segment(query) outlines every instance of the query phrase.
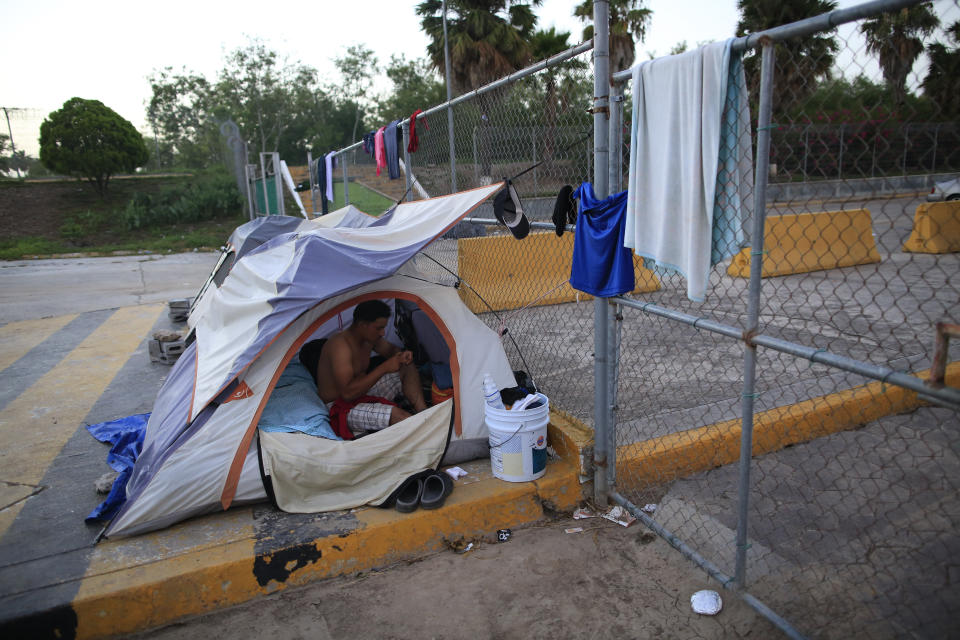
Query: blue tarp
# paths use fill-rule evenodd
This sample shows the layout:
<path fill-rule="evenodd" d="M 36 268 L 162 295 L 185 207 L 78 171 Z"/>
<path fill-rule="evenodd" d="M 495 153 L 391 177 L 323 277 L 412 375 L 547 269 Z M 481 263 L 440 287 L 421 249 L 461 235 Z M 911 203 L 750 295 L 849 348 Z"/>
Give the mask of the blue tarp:
<path fill-rule="evenodd" d="M 86 517 L 86 521 L 109 520 L 114 516 L 126 500 L 126 486 L 131 474 L 134 464 L 142 449 L 146 426 L 151 413 L 144 413 L 86 426 L 91 435 L 98 440 L 112 445 L 107 457 L 107 463 L 114 470 L 119 472 L 105 501 L 97 507 Z"/>

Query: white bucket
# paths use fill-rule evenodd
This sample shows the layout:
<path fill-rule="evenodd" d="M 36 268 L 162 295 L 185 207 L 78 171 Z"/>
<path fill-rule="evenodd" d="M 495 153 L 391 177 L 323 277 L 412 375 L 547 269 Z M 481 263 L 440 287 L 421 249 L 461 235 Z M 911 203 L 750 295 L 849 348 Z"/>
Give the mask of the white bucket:
<path fill-rule="evenodd" d="M 524 482 L 534 480 L 544 475 L 547 456 L 547 427 L 549 420 L 549 404 L 547 396 L 537 393 L 541 405 L 535 408 L 515 411 L 494 408 L 485 404 L 485 422 L 489 432 L 490 456 L 493 475 L 503 480 L 513 482 Z"/>

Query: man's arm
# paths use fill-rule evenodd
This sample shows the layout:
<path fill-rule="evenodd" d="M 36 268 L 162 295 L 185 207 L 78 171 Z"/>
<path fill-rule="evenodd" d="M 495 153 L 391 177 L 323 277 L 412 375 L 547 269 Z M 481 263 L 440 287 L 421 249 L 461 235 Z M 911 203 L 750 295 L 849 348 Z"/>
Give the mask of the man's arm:
<path fill-rule="evenodd" d="M 395 345 L 384 338 L 380 338 L 374 345 L 374 351 L 385 358 L 389 358 L 401 350 Z"/>

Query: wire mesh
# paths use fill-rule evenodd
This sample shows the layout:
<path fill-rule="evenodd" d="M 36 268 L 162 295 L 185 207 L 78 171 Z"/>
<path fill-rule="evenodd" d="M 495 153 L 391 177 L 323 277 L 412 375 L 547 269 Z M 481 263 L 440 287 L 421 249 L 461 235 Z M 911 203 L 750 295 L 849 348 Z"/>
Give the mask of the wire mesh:
<path fill-rule="evenodd" d="M 734 577 L 738 510 L 748 497 L 745 583 L 748 590 L 805 634 L 814 637 L 948 637 L 960 597 L 952 586 L 957 547 L 960 422 L 956 406 L 936 407 L 897 386 L 759 346 L 754 390 L 743 389 L 744 342 L 636 309 L 623 309 L 617 394 L 617 491 L 635 505 L 657 504 L 653 519 L 722 572 Z M 758 332 L 826 353 L 926 378 L 933 359 L 937 321 L 957 323 L 960 206 L 926 202 L 934 183 L 957 176 L 957 113 L 928 80 L 946 72 L 930 52 L 919 56 L 905 82 L 906 93 L 898 103 L 862 33 L 869 18 L 806 39 L 831 38 L 836 50 L 805 48 L 803 39 L 777 48 Z M 686 298 L 686 281 L 675 273 L 659 272 L 660 290 L 627 297 L 748 331 L 748 283 L 753 241 L 748 231 L 742 251 L 712 267 L 706 301 L 697 304 Z M 743 393 L 753 396 L 753 458 L 748 495 L 740 491 L 739 452 Z M 950 40 L 949 28 L 960 20 L 957 2 L 922 3 L 940 22 L 924 43 L 941 42 L 958 57 L 960 42 Z M 745 55 L 748 86 L 756 90 L 760 52 Z M 839 87 L 855 97 L 829 100 L 827 92 Z M 947 385 L 958 386 L 956 364 L 947 366 Z M 756 135 L 756 96 L 752 93 L 753 143 Z M 947 360 L 953 364 L 959 347 L 952 345 Z M 819 77 L 809 69 L 828 70 Z"/>
<path fill-rule="evenodd" d="M 770 158 L 754 158 L 757 167 L 769 167 L 763 252 L 753 251 L 751 208 L 734 229 L 743 240 L 711 268 L 704 302 L 688 300 L 686 278 L 652 264 L 637 265 L 639 290 L 625 296 L 616 316 L 615 492 L 636 506 L 650 505 L 654 524 L 690 557 L 744 586 L 746 598 L 758 598 L 803 634 L 818 637 L 950 636 L 960 596 L 951 586 L 956 580 L 960 427 L 956 406 L 934 407 L 915 393 L 862 373 L 871 367 L 926 377 L 934 356 L 937 321 L 956 324 L 960 298 L 960 187 L 930 188 L 959 174 L 960 5 L 942 0 L 881 14 L 776 45 Z M 513 367 L 530 373 L 555 407 L 593 425 L 593 303 L 568 286 L 572 234 L 536 229 L 519 243 L 501 225 L 462 223 L 416 259 L 426 277 L 459 288 L 461 299 L 490 326 L 500 332 Z M 592 73 L 587 52 L 452 106 L 455 156 L 451 158 L 445 109 L 417 122 L 418 150 L 410 155 L 409 173 L 429 197 L 488 184 L 542 163 L 515 181 L 530 220 L 550 223 L 559 187 L 592 178 Z M 925 46 L 902 83 L 877 61 L 920 9 L 932 14 L 940 26 L 906 32 Z M 765 346 L 756 347 L 756 383 L 745 388 L 746 337 L 756 334 L 800 347 L 815 355 L 802 358 Z M 744 54 L 753 127 L 742 132 L 756 156 L 760 51 Z M 745 396 L 751 412 L 753 451 L 749 487 L 741 486 L 740 451 Z M 613 172 L 628 173 L 631 95 L 628 85 L 623 105 L 623 145 L 614 149 Z M 748 316 L 751 262 L 763 261 L 757 327 Z M 946 385 L 960 387 L 956 340 L 947 350 Z M 399 180 L 380 189 L 390 199 L 423 197 Z M 348 171 L 362 176 L 371 157 L 352 150 Z M 489 203 L 472 212 L 473 219 L 493 219 Z M 864 35 L 871 28 L 890 28 L 869 44 Z M 747 541 L 738 548 L 737 530 L 744 525 Z M 829 355 L 835 367 L 816 362 L 818 354 Z M 926 202 L 955 194 L 958 203 Z"/>
<path fill-rule="evenodd" d="M 592 423 L 593 318 L 592 301 L 568 287 L 572 234 L 558 237 L 555 230 L 532 229 L 528 237 L 519 242 L 501 226 L 464 222 L 418 258 L 417 265 L 432 277 L 459 287 L 462 299 L 488 326 L 503 333 L 502 342 L 514 369 L 526 371 L 555 407 Z M 589 179 L 592 163 L 592 116 L 587 112 L 592 100 L 592 71 L 589 51 L 453 107 L 456 185 L 461 191 L 515 176 L 535 164 L 541 163 L 514 181 L 529 220 L 550 223 L 558 191 L 565 184 L 577 185 Z M 418 150 L 410 155 L 411 173 L 430 197 L 451 192 L 450 155 L 446 111 L 442 110 L 417 123 Z M 472 218 L 495 220 L 491 203 L 486 203 L 471 213 Z M 410 198 L 421 197 L 412 189 Z"/>

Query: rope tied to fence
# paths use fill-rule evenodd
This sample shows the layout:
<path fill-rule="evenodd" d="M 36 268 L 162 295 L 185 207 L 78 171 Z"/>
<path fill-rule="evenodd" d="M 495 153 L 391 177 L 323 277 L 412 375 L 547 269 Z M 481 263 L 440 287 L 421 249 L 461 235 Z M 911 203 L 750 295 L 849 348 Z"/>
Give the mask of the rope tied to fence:
<path fill-rule="evenodd" d="M 565 284 L 567 284 L 568 280 L 563 280 L 553 287 L 525 305 L 515 310 L 511 313 L 505 316 L 499 317 L 501 327 L 498 333 L 501 337 L 507 333 L 506 320 L 511 317 L 535 305 L 541 300 L 563 286 Z"/>

